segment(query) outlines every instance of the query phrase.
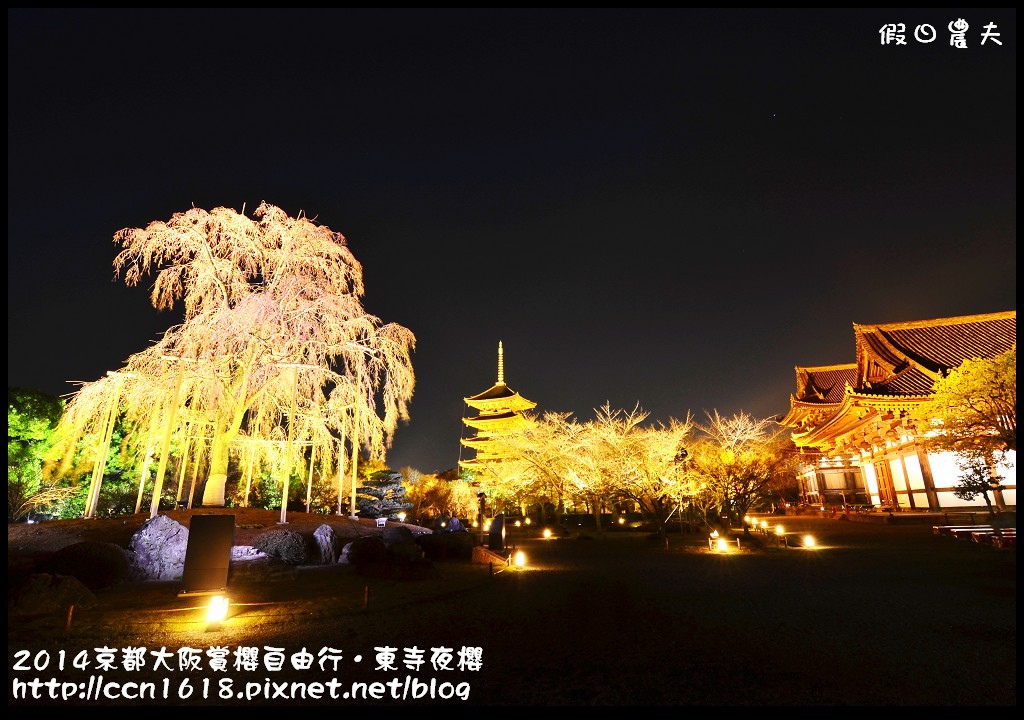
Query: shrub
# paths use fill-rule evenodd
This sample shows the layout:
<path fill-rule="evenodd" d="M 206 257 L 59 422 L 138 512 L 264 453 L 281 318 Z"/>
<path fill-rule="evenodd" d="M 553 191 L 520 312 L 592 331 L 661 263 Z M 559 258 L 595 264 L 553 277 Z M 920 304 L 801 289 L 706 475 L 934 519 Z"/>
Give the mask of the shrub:
<path fill-rule="evenodd" d="M 463 560 L 470 561 L 472 557 L 474 539 L 470 533 L 424 533 L 415 537 L 415 541 L 423 550 L 426 558 L 433 561 L 456 560 Z"/>
<path fill-rule="evenodd" d="M 306 539 L 298 532 L 281 529 L 272 529 L 256 537 L 253 542 L 253 546 L 258 550 L 289 565 L 301 565 L 307 562 L 308 554 Z"/>

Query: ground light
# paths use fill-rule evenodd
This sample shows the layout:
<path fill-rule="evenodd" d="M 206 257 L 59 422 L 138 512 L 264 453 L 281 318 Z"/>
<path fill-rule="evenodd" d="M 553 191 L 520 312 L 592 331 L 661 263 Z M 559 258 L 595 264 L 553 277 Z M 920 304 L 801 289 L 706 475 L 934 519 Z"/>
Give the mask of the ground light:
<path fill-rule="evenodd" d="M 810 535 L 805 535 L 803 538 L 804 547 L 811 548 L 815 547 L 816 543 L 815 538 Z"/>
<path fill-rule="evenodd" d="M 708 545 L 710 550 L 717 550 L 721 552 L 724 552 L 728 550 L 728 542 L 726 538 L 720 536 L 719 531 L 715 530 L 709 534 Z"/>
<path fill-rule="evenodd" d="M 521 567 L 525 566 L 526 560 L 524 551 L 518 551 L 515 553 L 514 560 L 516 567 Z"/>
<path fill-rule="evenodd" d="M 621 525 L 625 523 L 625 518 L 621 516 L 618 519 L 618 523 Z"/>
<path fill-rule="evenodd" d="M 207 612 L 207 625 L 208 629 L 216 629 L 224 620 L 227 614 L 229 602 L 227 596 L 216 595 L 211 598 L 210 605 Z"/>
<path fill-rule="evenodd" d="M 545 538 L 549 538 L 552 536 L 552 532 L 549 528 L 545 528 L 543 532 L 543 537 Z"/>

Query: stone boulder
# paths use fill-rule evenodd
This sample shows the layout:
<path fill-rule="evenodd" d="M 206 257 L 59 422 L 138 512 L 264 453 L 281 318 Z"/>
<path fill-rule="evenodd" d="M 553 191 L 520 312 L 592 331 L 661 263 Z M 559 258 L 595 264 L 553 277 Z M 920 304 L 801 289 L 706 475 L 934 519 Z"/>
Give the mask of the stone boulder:
<path fill-rule="evenodd" d="M 341 541 L 338 537 L 333 527 L 325 523 L 317 528 L 313 533 L 313 537 L 318 553 L 319 564 L 324 565 L 331 565 L 338 561 L 342 547 Z"/>
<path fill-rule="evenodd" d="M 382 535 L 382 539 L 388 551 L 390 561 L 402 563 L 415 563 L 423 561 L 425 557 L 423 549 L 417 544 L 415 534 L 407 527 L 403 526 L 385 527 Z"/>
<path fill-rule="evenodd" d="M 8 616 L 25 616 L 47 614 L 64 611 L 71 606 L 87 608 L 96 604 L 96 597 L 84 584 L 75 577 L 45 573 L 35 573 L 26 577 L 18 587 L 9 592 Z"/>
<path fill-rule="evenodd" d="M 401 525 L 395 526 L 386 526 L 383 530 L 381 537 L 385 545 L 389 547 L 397 543 L 407 542 L 415 540 L 415 536 L 409 528 Z"/>
<path fill-rule="evenodd" d="M 182 580 L 189 533 L 188 528 L 165 515 L 158 515 L 145 522 L 133 536 L 129 544 L 130 580 Z"/>
<path fill-rule="evenodd" d="M 418 579 L 428 576 L 433 570 L 432 563 L 424 557 L 423 549 L 417 544 L 413 535 L 407 531 L 408 535 L 399 533 L 391 537 L 391 543 L 387 544 L 383 536 L 371 535 L 360 537 L 348 543 L 344 548 L 338 562 L 353 565 L 358 574 L 376 577 L 399 579 Z"/>
<path fill-rule="evenodd" d="M 128 555 L 124 548 L 114 543 L 95 541 L 81 541 L 62 548 L 41 564 L 40 570 L 47 573 L 74 577 L 91 590 L 102 590 L 124 582 L 129 576 L 130 565 Z"/>
<path fill-rule="evenodd" d="M 237 562 L 245 562 L 264 559 L 268 556 L 254 547 L 249 545 L 241 546 L 235 546 L 231 547 L 231 555 L 230 559 L 232 563 Z"/>
<path fill-rule="evenodd" d="M 362 536 L 348 543 L 345 547 L 343 553 L 348 563 L 355 565 L 366 565 L 385 561 L 388 555 L 387 548 L 380 536 Z"/>

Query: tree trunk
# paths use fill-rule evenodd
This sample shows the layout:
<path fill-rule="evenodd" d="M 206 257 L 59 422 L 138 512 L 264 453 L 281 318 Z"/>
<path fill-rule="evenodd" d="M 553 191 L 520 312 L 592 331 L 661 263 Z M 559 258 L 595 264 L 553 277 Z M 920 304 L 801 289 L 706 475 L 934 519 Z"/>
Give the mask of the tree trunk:
<path fill-rule="evenodd" d="M 225 491 L 229 459 L 229 448 L 230 438 L 227 434 L 217 433 L 212 442 L 210 457 L 209 475 L 204 489 L 202 503 L 204 507 L 222 507 L 226 506 L 225 497 Z"/>

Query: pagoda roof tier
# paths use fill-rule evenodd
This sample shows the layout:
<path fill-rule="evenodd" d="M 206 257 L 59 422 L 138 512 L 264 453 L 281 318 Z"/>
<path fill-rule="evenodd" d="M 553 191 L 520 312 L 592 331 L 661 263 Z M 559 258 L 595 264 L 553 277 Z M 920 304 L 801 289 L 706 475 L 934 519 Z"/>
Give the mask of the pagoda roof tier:
<path fill-rule="evenodd" d="M 487 390 L 476 395 L 464 398 L 465 403 L 478 410 L 489 413 L 518 412 L 535 408 L 537 404 L 523 397 L 503 383 L 498 383 Z"/>
<path fill-rule="evenodd" d="M 460 461 L 459 462 L 460 467 L 471 469 L 478 472 L 477 478 L 479 481 L 481 473 L 493 473 L 493 468 L 491 463 L 480 459 L 474 458 Z"/>
<path fill-rule="evenodd" d="M 492 453 L 478 452 L 476 456 L 471 459 L 479 462 L 500 461 L 504 461 L 508 458 L 498 453 Z"/>
<path fill-rule="evenodd" d="M 478 453 L 490 449 L 497 447 L 498 443 L 491 437 L 477 435 L 471 438 L 465 438 L 460 441 L 463 446 L 477 450 Z"/>
<path fill-rule="evenodd" d="M 470 418 L 463 418 L 464 424 L 481 431 L 494 432 L 516 428 L 524 424 L 525 420 L 521 414 L 509 412 L 492 415 L 482 415 Z"/>

